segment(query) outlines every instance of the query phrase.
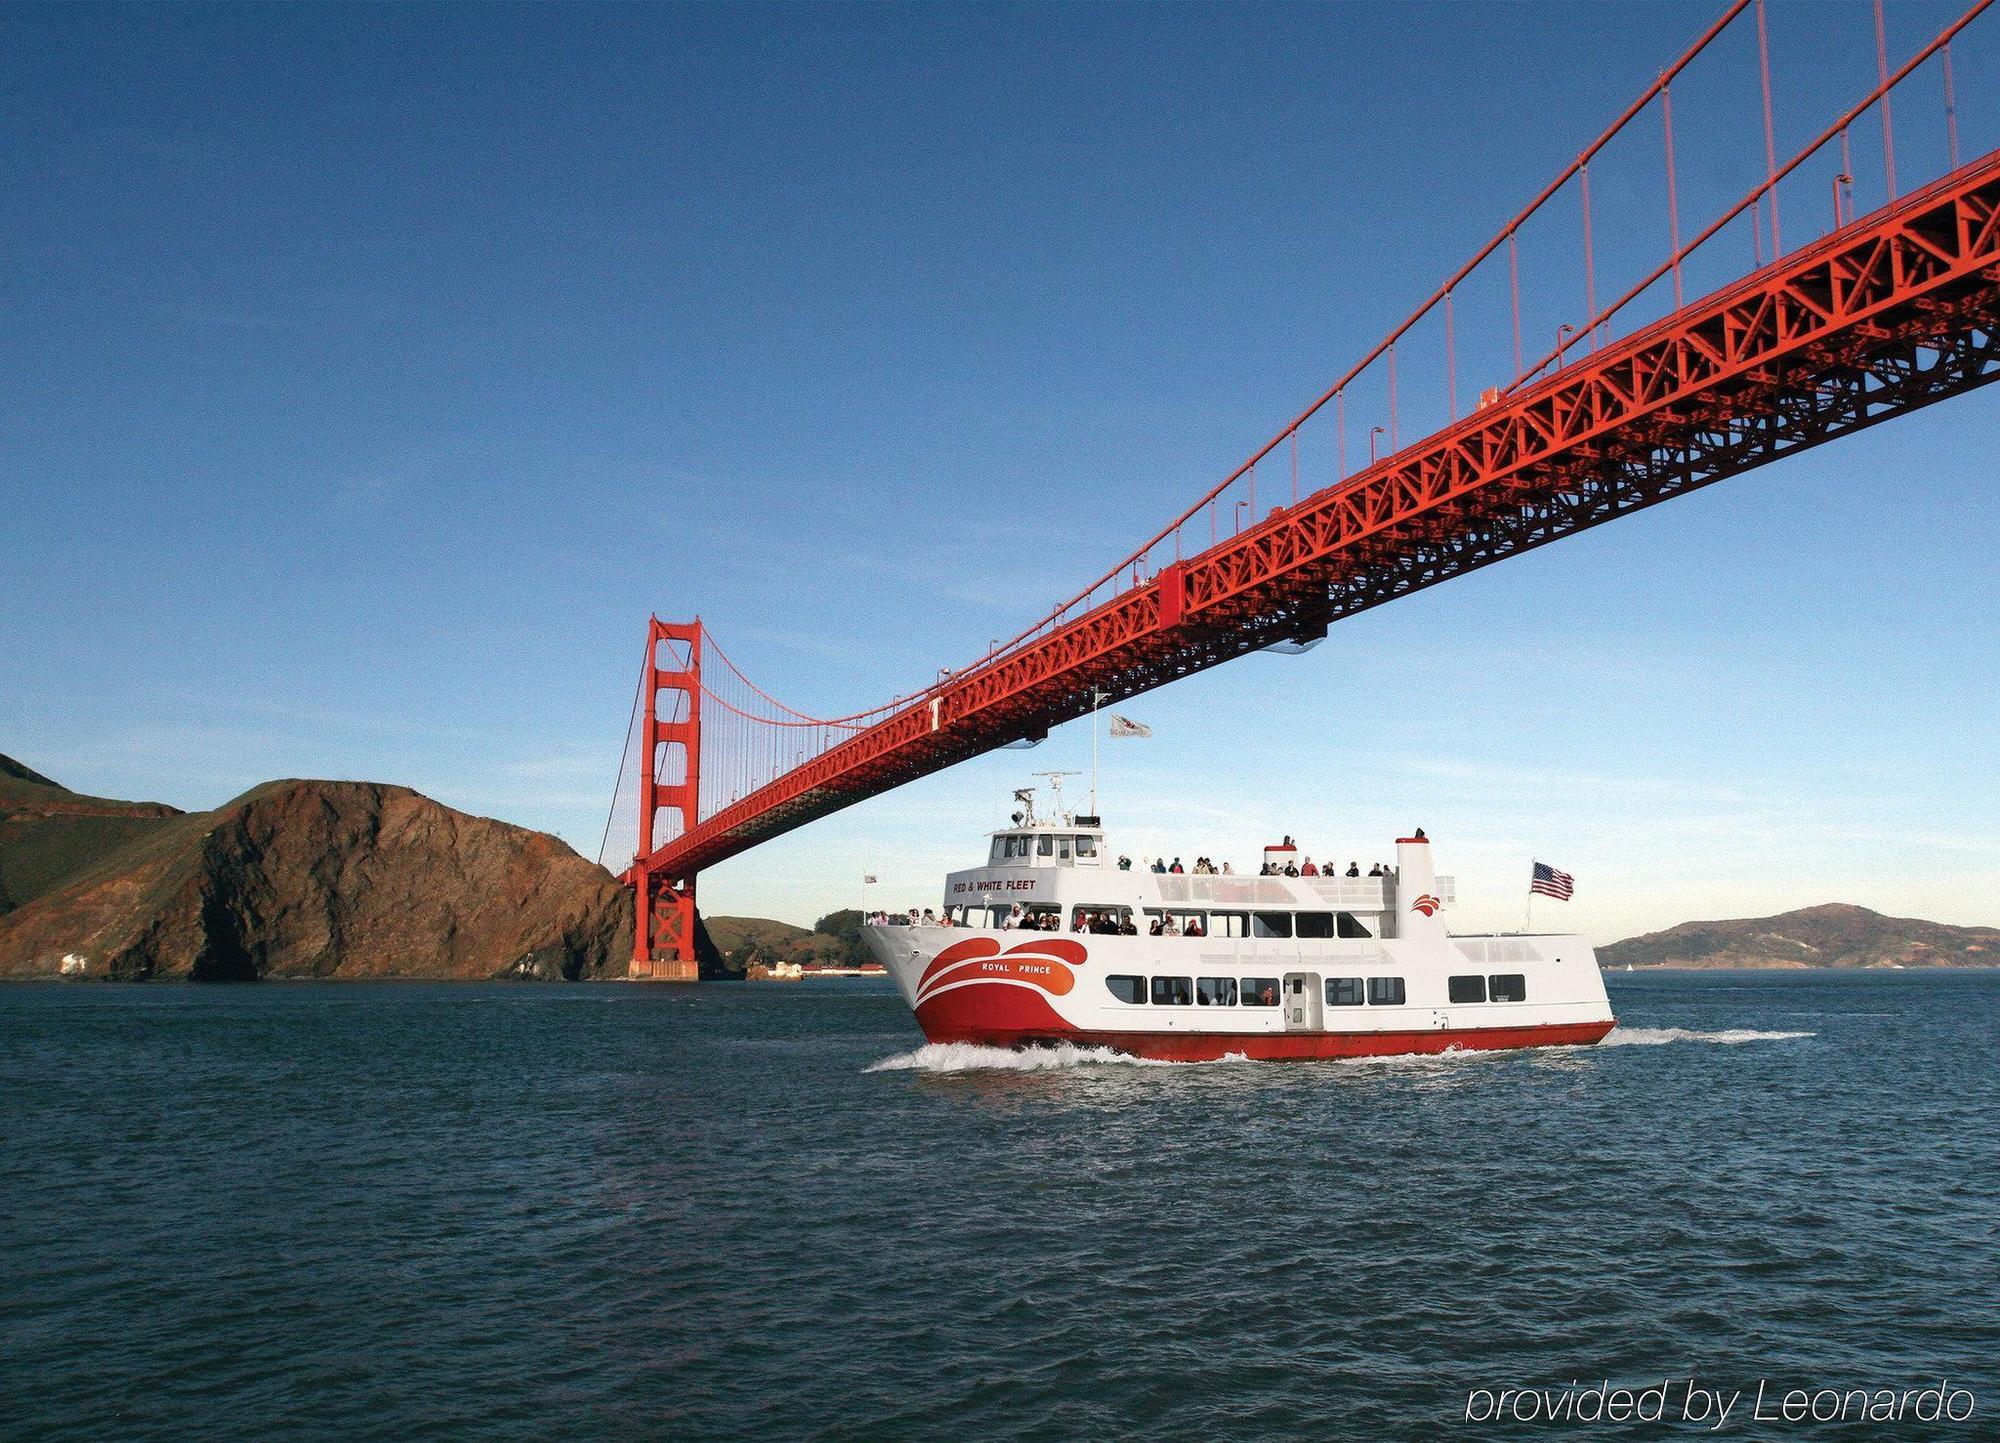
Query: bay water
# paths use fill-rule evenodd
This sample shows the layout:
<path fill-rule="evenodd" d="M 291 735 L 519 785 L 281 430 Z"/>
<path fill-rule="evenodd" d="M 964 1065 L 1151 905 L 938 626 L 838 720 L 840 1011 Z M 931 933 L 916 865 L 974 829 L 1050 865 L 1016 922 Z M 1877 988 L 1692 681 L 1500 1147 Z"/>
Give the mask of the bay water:
<path fill-rule="evenodd" d="M 899 1438 L 2000 1437 L 2000 973 L 1645 973 L 1608 979 L 1621 1027 L 1599 1047 L 1314 1064 L 1147 1065 L 1087 1051 L 1027 1055 L 925 1046 L 893 988 L 876 979 L 683 987 L 370 984 L 0 987 L 0 1435 L 9 1438 Z M 1915 1390 L 1944 1385 L 1975 1400 L 1970 1421 L 1817 1424 L 1751 1416 L 1790 1389 Z M 1538 1410 L 1605 1389 L 1663 1390 L 1659 1421 L 1487 1416 L 1501 1390 L 1539 1390 Z M 1739 1398 L 1726 1418 L 1689 1412 L 1696 1389 Z"/>

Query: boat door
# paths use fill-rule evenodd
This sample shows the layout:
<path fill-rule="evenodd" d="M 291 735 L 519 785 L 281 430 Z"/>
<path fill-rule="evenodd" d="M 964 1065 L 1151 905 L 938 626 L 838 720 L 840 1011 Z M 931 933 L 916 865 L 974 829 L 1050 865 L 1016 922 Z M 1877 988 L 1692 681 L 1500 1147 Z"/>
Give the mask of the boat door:
<path fill-rule="evenodd" d="M 1323 1031 L 1323 999 L 1318 975 L 1310 973 L 1285 973 L 1281 985 L 1281 999 L 1286 1032 Z"/>

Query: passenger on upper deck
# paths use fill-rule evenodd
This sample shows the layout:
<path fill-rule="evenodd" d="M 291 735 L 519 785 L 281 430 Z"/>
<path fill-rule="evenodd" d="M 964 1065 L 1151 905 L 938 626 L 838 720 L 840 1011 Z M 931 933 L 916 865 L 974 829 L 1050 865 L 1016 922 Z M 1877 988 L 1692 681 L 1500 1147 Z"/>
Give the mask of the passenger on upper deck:
<path fill-rule="evenodd" d="M 1181 930 L 1176 919 L 1171 914 L 1164 919 L 1161 936 L 1177 937 L 1181 935 Z"/>
<path fill-rule="evenodd" d="M 1222 864 L 1221 871 L 1221 875 L 1233 875 L 1232 865 L 1226 861 Z"/>
<path fill-rule="evenodd" d="M 1151 867 L 1151 871 L 1157 874 L 1163 874 L 1168 870 L 1163 858 L 1155 858 Z"/>
<path fill-rule="evenodd" d="M 1355 878 L 1361 876 L 1357 862 L 1350 862 L 1350 866 L 1345 875 L 1351 878 Z"/>
<path fill-rule="evenodd" d="M 1121 855 L 1118 860 L 1117 869 L 1124 872 L 1129 872 L 1132 868 L 1132 860 L 1129 856 Z"/>
<path fill-rule="evenodd" d="M 1319 876 L 1319 870 L 1308 855 L 1304 860 L 1299 874 L 1303 877 L 1315 877 Z"/>
<path fill-rule="evenodd" d="M 1372 866 L 1368 875 L 1371 877 L 1380 877 L 1384 875 L 1384 870 L 1381 864 L 1377 863 Z"/>
<path fill-rule="evenodd" d="M 1176 856 L 1168 870 L 1171 874 L 1182 874 L 1184 869 L 1178 856 Z"/>
<path fill-rule="evenodd" d="M 1273 865 L 1267 861 L 1262 864 L 1259 875 L 1262 876 L 1268 876 L 1275 875 L 1275 870 Z"/>

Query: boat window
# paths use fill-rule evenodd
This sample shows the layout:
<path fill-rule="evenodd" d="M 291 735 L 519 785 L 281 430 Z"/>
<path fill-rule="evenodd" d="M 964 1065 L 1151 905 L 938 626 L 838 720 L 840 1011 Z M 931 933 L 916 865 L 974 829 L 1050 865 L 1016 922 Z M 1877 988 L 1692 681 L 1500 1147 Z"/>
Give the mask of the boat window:
<path fill-rule="evenodd" d="M 1176 910 L 1170 913 L 1184 936 L 1208 936 L 1205 912 Z"/>
<path fill-rule="evenodd" d="M 1127 906 L 1104 903 L 1082 903 L 1072 908 L 1070 930 L 1083 933 L 1093 932 L 1102 935 L 1117 935 L 1122 933 L 1131 916 L 1131 909 Z"/>
<path fill-rule="evenodd" d="M 1041 904 L 1027 907 L 1027 925 L 1035 930 L 1052 931 L 1061 931 L 1061 908 L 1054 905 Z"/>
<path fill-rule="evenodd" d="M 1037 855 L 1044 857 L 1050 857 L 1054 855 L 1054 838 L 1052 834 L 1043 834 L 1037 840 Z"/>
<path fill-rule="evenodd" d="M 1486 983 L 1484 977 L 1476 975 L 1450 977 L 1448 981 L 1448 995 L 1450 1003 L 1480 1003 L 1486 1001 Z"/>
<path fill-rule="evenodd" d="M 1208 932 L 1210 936 L 1240 938 L 1247 935 L 1247 914 L 1240 912 L 1224 912 L 1216 911 L 1209 914 Z"/>
<path fill-rule="evenodd" d="M 1108 991 L 1119 1001 L 1132 1004 L 1141 1004 L 1145 1002 L 1146 982 L 1145 977 L 1130 975 L 1108 975 L 1105 980 Z"/>
<path fill-rule="evenodd" d="M 1197 979 L 1197 1004 L 1205 1006 L 1234 1006 L 1237 1002 L 1237 981 L 1230 977 L 1203 977 Z"/>
<path fill-rule="evenodd" d="M 1525 1001 L 1525 974 L 1498 974 L 1489 977 L 1490 999 L 1494 1002 L 1518 1002 Z"/>
<path fill-rule="evenodd" d="M 1370 928 L 1351 913 L 1343 912 L 1337 916 L 1337 935 L 1341 938 L 1365 938 L 1374 935 Z"/>
<path fill-rule="evenodd" d="M 1273 977 L 1247 977 L 1242 979 L 1241 996 L 1241 1006 L 1274 1007 L 1278 1005 L 1278 980 Z"/>
<path fill-rule="evenodd" d="M 996 836 L 992 841 L 991 861 L 999 862 L 1007 855 L 1010 839 Z"/>
<path fill-rule="evenodd" d="M 1186 1006 L 1192 1004 L 1192 990 L 1191 979 L 1187 977 L 1156 977 L 1151 978 L 1151 998 L 1154 1005 L 1169 1005 Z"/>
<path fill-rule="evenodd" d="M 1296 916 L 1297 936 L 1301 938 L 1330 938 L 1334 936 L 1334 919 L 1332 913 L 1316 912 L 1301 912 Z"/>
<path fill-rule="evenodd" d="M 1367 979 L 1368 1003 L 1373 1006 L 1390 1005 L 1404 1005 L 1406 1001 L 1405 980 L 1400 977 L 1372 977 Z"/>
<path fill-rule="evenodd" d="M 1095 837 L 1088 835 L 1080 835 L 1075 838 L 1075 855 L 1080 858 L 1097 856 L 1097 846 Z"/>
<path fill-rule="evenodd" d="M 1359 1006 L 1363 1004 L 1364 994 L 1362 980 L 1356 977 L 1326 978 L 1325 987 L 1325 999 L 1328 1006 Z"/>
<path fill-rule="evenodd" d="M 1014 836 L 1006 839 L 1006 857 L 1011 858 L 1026 858 L 1029 854 L 1029 839 L 1025 836 Z"/>
<path fill-rule="evenodd" d="M 1259 911 L 1252 913 L 1252 936 L 1260 938 L 1284 938 L 1292 936 L 1292 917 L 1291 913 Z"/>
<path fill-rule="evenodd" d="M 1067 861 L 1071 859 L 1072 851 L 1072 838 L 1067 835 L 1057 837 L 1057 852 L 1058 860 Z"/>

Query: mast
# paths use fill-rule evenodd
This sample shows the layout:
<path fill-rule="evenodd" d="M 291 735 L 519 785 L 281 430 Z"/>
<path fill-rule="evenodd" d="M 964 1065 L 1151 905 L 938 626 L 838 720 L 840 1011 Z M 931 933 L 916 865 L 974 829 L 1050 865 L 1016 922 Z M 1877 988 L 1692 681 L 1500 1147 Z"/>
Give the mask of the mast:
<path fill-rule="evenodd" d="M 1090 815 L 1099 815 L 1098 804 L 1099 732 L 1099 709 L 1107 694 L 1093 686 L 1091 715 L 1092 725 L 1092 759 L 1090 789 Z"/>

